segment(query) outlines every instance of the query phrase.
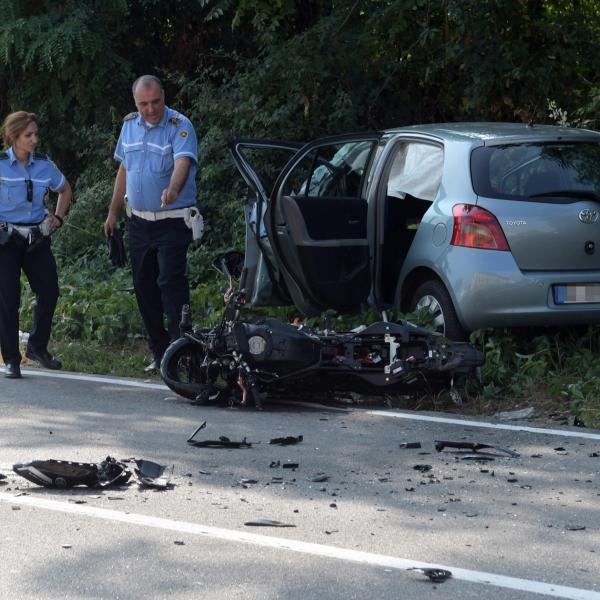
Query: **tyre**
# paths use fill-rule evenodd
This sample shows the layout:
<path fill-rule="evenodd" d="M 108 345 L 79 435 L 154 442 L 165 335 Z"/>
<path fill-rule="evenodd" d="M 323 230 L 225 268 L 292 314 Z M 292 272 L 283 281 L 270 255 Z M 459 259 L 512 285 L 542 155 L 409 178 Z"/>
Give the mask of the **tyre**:
<path fill-rule="evenodd" d="M 412 297 L 410 304 L 410 308 L 411 312 L 417 312 L 427 309 L 430 311 L 432 318 L 431 328 L 437 332 L 441 333 L 451 340 L 460 341 L 464 341 L 468 340 L 468 334 L 462 327 L 459 321 L 451 299 L 445 287 L 440 281 L 434 280 L 428 280 L 423 283 L 417 288 Z"/>
<path fill-rule="evenodd" d="M 220 379 L 218 366 L 206 364 L 206 353 L 201 345 L 187 338 L 180 338 L 171 344 L 164 354 L 160 369 L 162 379 L 170 389 L 179 395 L 192 400 L 196 400 L 200 397 L 204 403 L 216 401 L 221 391 L 228 387 Z"/>

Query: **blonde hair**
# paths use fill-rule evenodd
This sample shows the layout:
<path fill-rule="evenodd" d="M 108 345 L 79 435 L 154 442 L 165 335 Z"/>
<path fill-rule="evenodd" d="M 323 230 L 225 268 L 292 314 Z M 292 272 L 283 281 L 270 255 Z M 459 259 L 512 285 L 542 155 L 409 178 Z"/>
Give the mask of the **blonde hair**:
<path fill-rule="evenodd" d="M 40 125 L 38 117 L 33 113 L 22 111 L 17 111 L 8 115 L 5 119 L 1 129 L 2 138 L 6 147 L 12 146 L 16 138 L 33 122 L 39 127 Z"/>

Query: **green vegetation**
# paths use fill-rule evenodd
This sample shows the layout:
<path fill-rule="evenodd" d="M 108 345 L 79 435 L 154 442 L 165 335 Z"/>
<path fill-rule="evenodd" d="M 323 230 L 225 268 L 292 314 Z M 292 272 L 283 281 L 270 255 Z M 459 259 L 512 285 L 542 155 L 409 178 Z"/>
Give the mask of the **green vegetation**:
<path fill-rule="evenodd" d="M 191 251 L 189 268 L 195 318 L 210 321 L 218 318 L 221 302 L 218 282 L 209 264 L 216 252 L 243 245 L 241 200 L 247 192 L 226 151 L 225 142 L 234 135 L 305 140 L 322 135 L 435 121 L 488 120 L 554 122 L 596 128 L 600 114 L 600 7 L 595 0 L 331 0 L 173 0 L 65 0 L 3 1 L 0 31 L 0 114 L 19 109 L 34 110 L 42 119 L 43 150 L 48 151 L 74 185 L 76 201 L 63 229 L 54 238 L 62 291 L 53 337 L 63 353 L 83 357 L 88 351 L 106 347 L 113 356 L 126 347 L 119 363 L 137 372 L 139 359 L 124 359 L 140 353 L 141 328 L 128 270 L 115 270 L 108 266 L 101 228 L 110 199 L 116 166 L 111 157 L 123 115 L 134 109 L 129 86 L 136 75 L 151 72 L 165 81 L 168 103 L 193 119 L 201 141 L 200 204 L 208 226 L 204 243 Z M 483 382 L 485 398 L 528 397 L 535 393 L 559 400 L 590 423 L 599 421 L 598 327 L 581 330 L 531 335 L 512 332 L 483 332 L 480 337 L 488 356 Z M 30 319 L 31 297 L 26 290 L 21 318 L 24 328 Z M 118 367 L 99 358 L 92 368 L 116 371 Z"/>

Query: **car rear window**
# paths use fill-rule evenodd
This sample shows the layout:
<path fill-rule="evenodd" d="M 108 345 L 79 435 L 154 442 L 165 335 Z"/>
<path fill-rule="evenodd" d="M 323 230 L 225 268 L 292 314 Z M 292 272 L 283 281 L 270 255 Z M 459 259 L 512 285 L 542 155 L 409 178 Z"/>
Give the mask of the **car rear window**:
<path fill-rule="evenodd" d="M 548 201 L 551 197 L 556 201 L 567 200 L 587 194 L 596 195 L 600 194 L 600 143 L 582 143 L 552 142 L 550 143 L 529 143 L 498 145 L 481 147 L 474 150 L 471 157 L 471 171 L 474 190 L 480 196 L 497 198 Z"/>

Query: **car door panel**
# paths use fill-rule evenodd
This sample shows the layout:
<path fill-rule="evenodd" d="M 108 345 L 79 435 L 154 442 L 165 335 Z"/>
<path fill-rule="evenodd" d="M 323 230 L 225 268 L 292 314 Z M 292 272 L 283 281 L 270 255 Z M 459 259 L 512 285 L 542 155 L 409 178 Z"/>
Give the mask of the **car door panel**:
<path fill-rule="evenodd" d="M 329 307 L 343 312 L 353 310 L 366 301 L 371 287 L 370 245 L 367 235 L 367 221 L 368 205 L 363 192 L 366 171 L 378 139 L 377 134 L 364 134 L 321 140 L 307 146 L 292 159 L 278 180 L 273 193 L 266 222 L 269 235 L 283 275 L 295 305 L 307 315 L 314 315 Z M 354 150 L 359 159 L 351 164 L 335 164 L 336 178 L 343 170 L 343 175 L 332 185 L 326 185 L 321 178 L 316 184 L 310 179 L 326 161 L 319 159 L 319 150 L 329 146 L 339 149 L 334 158 L 345 151 L 348 158 Z M 286 194 L 286 178 L 294 179 L 294 168 L 303 169 L 302 160 L 314 164 L 303 186 L 294 185 L 295 193 Z M 334 195 L 318 195 L 322 191 L 334 191 Z M 311 153 L 316 153 L 313 161 Z M 357 186 L 357 176 L 361 180 Z"/>

